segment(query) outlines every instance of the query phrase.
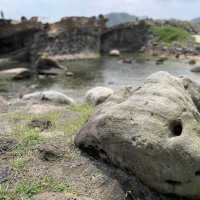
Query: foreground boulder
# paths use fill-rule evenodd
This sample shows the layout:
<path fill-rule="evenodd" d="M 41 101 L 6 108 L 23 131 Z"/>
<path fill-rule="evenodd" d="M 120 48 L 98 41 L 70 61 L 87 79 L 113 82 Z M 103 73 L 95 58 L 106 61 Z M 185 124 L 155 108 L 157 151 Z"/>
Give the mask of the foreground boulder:
<path fill-rule="evenodd" d="M 125 100 L 116 102 L 109 103 L 109 99 L 90 119 L 87 123 L 76 136 L 75 143 L 78 147 L 86 151 L 92 155 L 110 162 L 124 170 L 136 175 L 141 181 L 150 187 L 162 193 L 179 195 L 191 198 L 200 198 L 200 126 L 200 116 L 199 112 L 200 108 L 200 86 L 196 83 L 186 78 L 177 78 L 165 72 L 159 72 L 148 77 L 143 86 L 138 88 L 131 92 Z"/>
<path fill-rule="evenodd" d="M 55 91 L 44 91 L 42 92 L 36 92 L 28 94 L 23 96 L 23 100 L 33 100 L 48 101 L 56 103 L 58 103 L 70 105 L 74 103 L 74 100 L 71 98 L 62 93 Z"/>
<path fill-rule="evenodd" d="M 103 103 L 107 98 L 113 94 L 113 90 L 109 88 L 103 87 L 97 87 L 93 88 L 86 93 L 86 100 L 89 104 L 90 103 L 94 105 L 97 105 Z"/>

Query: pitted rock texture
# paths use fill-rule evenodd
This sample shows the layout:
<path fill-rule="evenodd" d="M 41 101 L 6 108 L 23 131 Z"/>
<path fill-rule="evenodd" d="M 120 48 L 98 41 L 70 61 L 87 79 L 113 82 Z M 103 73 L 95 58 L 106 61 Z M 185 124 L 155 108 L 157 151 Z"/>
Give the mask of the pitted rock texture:
<path fill-rule="evenodd" d="M 110 162 L 124 170 L 136 175 L 142 182 L 161 193 L 171 194 L 200 199 L 200 116 L 199 112 L 200 106 L 200 85 L 187 78 L 180 78 L 173 76 L 166 72 L 158 72 L 148 77 L 143 86 L 132 91 L 124 101 L 122 97 L 120 101 L 113 101 L 112 95 L 98 110 L 76 136 L 75 143 L 78 147 L 97 157 L 104 159 Z"/>

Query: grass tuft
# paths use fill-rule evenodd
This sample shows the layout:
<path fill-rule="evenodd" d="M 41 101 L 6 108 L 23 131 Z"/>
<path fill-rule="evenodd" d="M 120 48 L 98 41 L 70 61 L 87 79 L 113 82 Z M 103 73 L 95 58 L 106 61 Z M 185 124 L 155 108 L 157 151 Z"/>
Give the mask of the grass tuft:
<path fill-rule="evenodd" d="M 159 39 L 157 40 L 168 43 L 171 43 L 175 41 L 183 43 L 187 42 L 191 37 L 190 33 L 189 33 L 185 30 L 183 28 L 171 26 L 169 25 L 164 25 L 162 26 L 152 26 L 151 31 L 152 29 L 153 34 Z"/>

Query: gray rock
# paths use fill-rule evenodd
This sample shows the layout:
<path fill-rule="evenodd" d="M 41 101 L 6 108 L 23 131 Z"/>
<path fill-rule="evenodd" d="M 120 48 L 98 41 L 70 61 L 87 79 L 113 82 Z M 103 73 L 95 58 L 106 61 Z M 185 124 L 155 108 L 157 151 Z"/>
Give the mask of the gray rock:
<path fill-rule="evenodd" d="M 192 67 L 191 72 L 198 73 L 200 72 L 200 66 L 198 66 L 193 68 Z"/>
<path fill-rule="evenodd" d="M 7 181 L 9 177 L 11 174 L 11 168 L 9 166 L 5 165 L 1 165 L 0 168 L 0 184 Z"/>
<path fill-rule="evenodd" d="M 124 170 L 135 175 L 145 184 L 161 193 L 171 194 L 200 199 L 200 125 L 200 116 L 199 112 L 200 108 L 200 85 L 186 78 L 178 78 L 173 76 L 166 72 L 159 72 L 148 77 L 143 86 L 135 90 L 125 99 L 121 98 L 120 102 L 114 102 L 110 96 L 107 103 L 103 104 L 76 136 L 75 143 L 78 147 L 97 157 L 97 156 L 110 162 Z M 112 103 L 108 103 L 109 99 Z"/>
<path fill-rule="evenodd" d="M 67 67 L 62 66 L 59 62 L 51 58 L 47 57 L 40 57 L 36 63 L 35 66 L 36 64 L 35 68 L 38 74 L 47 75 L 57 75 L 61 73 L 63 73 L 64 70 L 67 70 Z"/>
<path fill-rule="evenodd" d="M 42 92 L 36 92 L 28 94 L 23 96 L 23 100 L 32 100 L 30 99 L 34 100 L 49 101 L 51 102 L 65 104 L 70 105 L 74 103 L 74 100 L 71 98 L 62 93 L 55 91 L 44 91 Z"/>
<path fill-rule="evenodd" d="M 9 108 L 9 104 L 7 100 L 0 96 L 0 109 L 1 113 L 3 113 L 7 112 Z"/>
<path fill-rule="evenodd" d="M 5 77 L 13 79 L 23 79 L 31 77 L 31 73 L 29 69 L 23 68 L 13 68 L 15 69 L 4 70 L 0 71 L 0 77 Z"/>
<path fill-rule="evenodd" d="M 52 128 L 53 125 L 51 121 L 47 120 L 37 119 L 33 119 L 28 125 L 28 127 L 35 129 L 36 128 L 40 130 L 41 131 L 47 130 L 51 128 Z"/>
<path fill-rule="evenodd" d="M 191 65 L 195 65 L 196 64 L 196 60 L 192 59 L 189 61 L 190 66 Z"/>
<path fill-rule="evenodd" d="M 46 161 L 53 161 L 57 160 L 62 159 L 64 155 L 64 151 L 63 150 L 60 146 L 51 144 L 43 144 L 39 146 L 38 149 L 38 150 L 40 154 L 41 159 L 45 160 Z"/>
<path fill-rule="evenodd" d="M 116 49 L 114 49 L 110 51 L 109 54 L 111 56 L 120 56 L 120 51 Z"/>
<path fill-rule="evenodd" d="M 113 94 L 113 90 L 109 88 L 103 87 L 96 87 L 94 88 L 93 88 L 86 93 L 85 97 L 87 102 L 93 104 L 93 105 L 97 105 L 102 103 L 105 102 L 106 99 Z"/>
<path fill-rule="evenodd" d="M 0 155 L 4 154 L 9 151 L 13 150 L 17 145 L 18 142 L 14 139 L 6 138 L 0 138 Z"/>

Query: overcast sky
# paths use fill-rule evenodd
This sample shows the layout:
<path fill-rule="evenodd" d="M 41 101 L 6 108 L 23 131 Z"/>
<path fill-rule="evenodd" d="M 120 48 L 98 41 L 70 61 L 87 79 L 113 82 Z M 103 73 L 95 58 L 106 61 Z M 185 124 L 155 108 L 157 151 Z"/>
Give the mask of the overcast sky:
<path fill-rule="evenodd" d="M 155 18 L 169 18 L 190 19 L 200 17 L 200 0 L 0 0 L 0 9 L 3 10 L 6 17 L 9 18 L 19 19 L 21 15 L 29 17 L 34 16 L 38 16 L 42 17 L 42 19 L 54 21 L 64 16 L 89 16 L 96 15 L 100 13 L 119 12 L 127 12 L 140 16 L 147 16 Z"/>

